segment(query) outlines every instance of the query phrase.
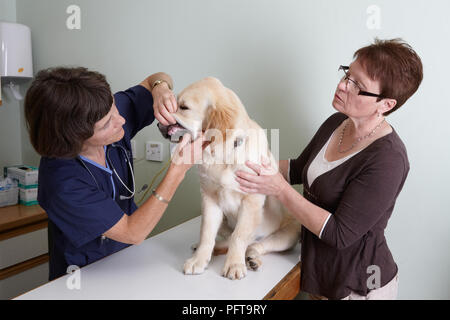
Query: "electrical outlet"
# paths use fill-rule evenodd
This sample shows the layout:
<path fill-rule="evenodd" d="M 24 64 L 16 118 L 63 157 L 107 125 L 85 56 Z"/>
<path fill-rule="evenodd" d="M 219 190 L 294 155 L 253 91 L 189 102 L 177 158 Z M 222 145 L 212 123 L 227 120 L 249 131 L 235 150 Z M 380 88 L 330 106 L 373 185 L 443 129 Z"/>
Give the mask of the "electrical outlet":
<path fill-rule="evenodd" d="M 161 142 L 157 142 L 147 141 L 146 144 L 146 158 L 147 160 L 163 162 L 163 145 Z"/>

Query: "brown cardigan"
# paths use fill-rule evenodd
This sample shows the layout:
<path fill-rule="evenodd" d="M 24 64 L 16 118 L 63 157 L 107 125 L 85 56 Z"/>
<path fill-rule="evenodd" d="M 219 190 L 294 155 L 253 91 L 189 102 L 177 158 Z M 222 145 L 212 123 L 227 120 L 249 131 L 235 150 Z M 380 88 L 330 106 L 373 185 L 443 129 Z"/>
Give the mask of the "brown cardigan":
<path fill-rule="evenodd" d="M 324 296 L 331 299 L 340 299 L 349 295 L 351 291 L 365 296 L 370 290 L 367 285 L 368 278 L 373 276 L 373 270 L 368 266 L 377 265 L 381 272 L 381 287 L 394 278 L 398 270 L 386 242 L 384 232 L 394 207 L 396 199 L 404 184 L 409 170 L 409 164 L 405 147 L 400 138 L 395 131 L 375 141 L 367 147 L 337 167 L 316 178 L 309 189 L 306 180 L 308 167 L 334 131 L 348 117 L 340 113 L 335 113 L 325 121 L 307 146 L 297 159 L 290 161 L 290 184 L 303 184 L 305 198 L 332 214 L 327 223 L 320 239 L 304 227 L 302 227 L 301 272 L 301 289 L 306 292 Z"/>

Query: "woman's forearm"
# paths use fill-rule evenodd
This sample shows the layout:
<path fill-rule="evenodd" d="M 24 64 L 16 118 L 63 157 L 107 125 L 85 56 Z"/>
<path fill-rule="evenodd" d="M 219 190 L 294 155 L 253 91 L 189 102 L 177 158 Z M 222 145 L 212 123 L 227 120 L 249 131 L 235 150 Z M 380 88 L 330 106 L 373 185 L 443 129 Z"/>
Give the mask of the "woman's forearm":
<path fill-rule="evenodd" d="M 153 74 L 148 77 L 139 84 L 143 86 L 146 88 L 151 92 L 152 92 L 153 86 L 156 80 L 161 80 L 165 82 L 168 87 L 169 88 L 173 88 L 173 81 L 170 75 L 167 74 L 163 72 L 160 72 Z"/>
<path fill-rule="evenodd" d="M 319 237 L 322 228 L 325 222 L 330 214 L 329 212 L 312 203 L 306 199 L 299 193 L 286 181 L 283 190 L 278 197 L 278 198 L 282 203 L 295 218 L 304 226 L 310 231 Z"/>
<path fill-rule="evenodd" d="M 132 215 L 128 217 L 128 227 L 131 233 L 137 236 L 138 240 L 136 241 L 139 243 L 143 241 L 154 228 L 161 218 L 166 209 L 168 204 L 159 200 L 155 196 L 150 196 Z M 179 185 L 184 178 L 185 172 L 174 165 L 171 165 L 165 176 L 155 191 L 158 194 L 166 200 L 170 201 Z"/>

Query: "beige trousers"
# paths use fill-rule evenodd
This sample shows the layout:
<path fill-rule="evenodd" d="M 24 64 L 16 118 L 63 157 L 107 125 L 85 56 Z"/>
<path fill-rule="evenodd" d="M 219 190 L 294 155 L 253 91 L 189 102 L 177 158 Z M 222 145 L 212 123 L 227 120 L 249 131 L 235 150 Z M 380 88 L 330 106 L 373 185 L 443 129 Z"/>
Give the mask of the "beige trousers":
<path fill-rule="evenodd" d="M 363 296 L 356 294 L 358 293 L 353 292 L 348 296 L 340 300 L 393 300 L 397 299 L 398 291 L 398 273 L 391 281 L 384 286 L 378 289 L 371 290 L 367 296 Z M 315 295 L 310 294 L 310 300 L 328 300 L 326 297 Z"/>

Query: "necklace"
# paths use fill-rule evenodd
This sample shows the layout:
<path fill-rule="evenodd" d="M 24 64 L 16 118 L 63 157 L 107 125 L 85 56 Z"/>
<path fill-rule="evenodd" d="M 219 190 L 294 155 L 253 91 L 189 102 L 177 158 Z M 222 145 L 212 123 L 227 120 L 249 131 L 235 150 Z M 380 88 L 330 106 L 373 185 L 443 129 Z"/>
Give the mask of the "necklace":
<path fill-rule="evenodd" d="M 345 131 L 348 125 L 349 121 L 350 120 L 348 120 L 341 133 L 339 142 L 338 147 L 338 152 L 341 153 L 345 153 L 351 150 L 359 143 L 363 140 L 368 138 L 374 135 L 375 133 L 381 126 L 385 121 L 385 119 L 383 119 L 370 133 L 362 137 L 358 137 L 354 143 L 349 148 L 345 150 L 341 150 L 341 147 Z"/>

